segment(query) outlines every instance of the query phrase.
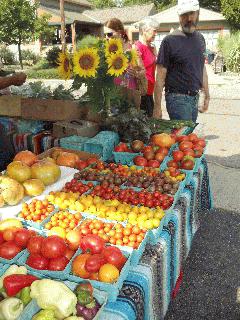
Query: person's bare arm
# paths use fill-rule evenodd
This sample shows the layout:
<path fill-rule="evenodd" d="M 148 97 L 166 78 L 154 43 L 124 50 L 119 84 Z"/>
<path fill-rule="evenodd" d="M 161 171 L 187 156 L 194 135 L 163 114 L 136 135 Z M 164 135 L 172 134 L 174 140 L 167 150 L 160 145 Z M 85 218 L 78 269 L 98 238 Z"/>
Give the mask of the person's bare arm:
<path fill-rule="evenodd" d="M 156 79 L 154 91 L 154 104 L 153 117 L 156 118 L 162 118 L 162 111 L 161 107 L 162 95 L 163 89 L 165 85 L 165 81 L 167 72 L 167 69 L 161 65 L 157 65 L 156 70 Z"/>
<path fill-rule="evenodd" d="M 12 76 L 2 77 L 0 77 L 0 90 L 3 89 L 4 89 L 12 85 L 19 86 L 23 84 L 26 80 L 26 75 L 24 73 L 20 72 L 21 73 L 17 73 Z"/>
<path fill-rule="evenodd" d="M 202 90 L 204 94 L 204 99 L 203 106 L 200 106 L 201 110 L 201 112 L 206 112 L 208 110 L 210 98 L 209 89 L 208 81 L 208 77 L 206 67 L 204 64 L 203 73 L 203 86 Z"/>

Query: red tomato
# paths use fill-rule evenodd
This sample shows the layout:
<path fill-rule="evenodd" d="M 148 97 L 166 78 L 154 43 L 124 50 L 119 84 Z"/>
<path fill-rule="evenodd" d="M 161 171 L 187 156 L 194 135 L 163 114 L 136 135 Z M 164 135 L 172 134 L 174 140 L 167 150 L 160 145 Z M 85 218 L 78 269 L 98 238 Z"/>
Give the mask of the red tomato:
<path fill-rule="evenodd" d="M 41 249 L 43 238 L 42 236 L 33 236 L 33 237 L 29 239 L 27 246 L 27 248 L 30 254 L 37 254 L 41 252 Z"/>
<path fill-rule="evenodd" d="M 5 259 L 11 259 L 15 257 L 15 256 L 23 249 L 18 246 L 12 241 L 9 241 L 2 244 L 1 243 L 0 250 L 0 257 L 4 258 Z"/>
<path fill-rule="evenodd" d="M 184 160 L 183 160 L 181 164 L 181 168 L 187 170 L 192 170 L 194 167 L 194 162 L 192 160 L 188 159 Z"/>
<path fill-rule="evenodd" d="M 86 160 L 87 161 L 87 165 L 94 164 L 92 163 L 97 163 L 98 159 L 94 157 L 91 157 Z"/>
<path fill-rule="evenodd" d="M 147 166 L 147 162 L 148 162 L 144 157 L 140 156 L 136 156 L 133 160 L 134 164 L 140 166 Z"/>
<path fill-rule="evenodd" d="M 144 154 L 144 152 L 148 152 L 153 150 L 153 147 L 151 146 L 145 146 L 142 151 Z"/>
<path fill-rule="evenodd" d="M 75 251 L 70 249 L 71 248 L 67 248 L 65 252 L 65 257 L 69 260 L 71 260 L 72 257 L 75 253 Z"/>
<path fill-rule="evenodd" d="M 157 168 L 159 168 L 160 164 L 159 161 L 155 160 L 149 160 L 147 164 L 148 167 Z"/>
<path fill-rule="evenodd" d="M 115 266 L 120 270 L 121 270 L 125 263 L 126 263 L 127 259 L 122 253 L 120 249 L 116 247 L 109 246 L 109 247 L 104 248 L 103 252 L 102 253 L 104 256 L 107 262 Z"/>
<path fill-rule="evenodd" d="M 93 288 L 90 282 L 86 281 L 81 283 L 76 287 L 79 289 L 81 289 L 81 291 L 86 291 L 91 293 L 92 295 L 93 293 Z M 92 280 L 94 280 L 93 278 Z"/>
<path fill-rule="evenodd" d="M 177 162 L 182 160 L 184 155 L 184 153 L 182 151 L 178 150 L 174 150 L 172 153 L 173 159 Z"/>
<path fill-rule="evenodd" d="M 194 133 L 192 133 L 188 135 L 188 140 L 194 143 L 194 142 L 198 140 L 198 136 Z"/>
<path fill-rule="evenodd" d="M 200 158 L 202 156 L 203 152 L 200 150 L 196 149 L 195 151 L 194 149 L 194 157 L 196 158 Z"/>
<path fill-rule="evenodd" d="M 179 166 L 177 162 L 173 160 L 169 160 L 171 161 L 168 161 L 167 166 L 170 167 L 179 168 Z"/>
<path fill-rule="evenodd" d="M 195 145 L 201 146 L 203 149 L 206 145 L 206 143 L 204 139 L 198 139 L 195 143 Z"/>
<path fill-rule="evenodd" d="M 0 244 L 1 244 L 5 241 L 3 237 L 3 233 L 1 231 L 0 234 Z"/>
<path fill-rule="evenodd" d="M 90 273 L 95 273 L 99 271 L 100 267 L 106 263 L 108 263 L 107 262 L 103 254 L 94 254 L 86 260 L 85 267 L 86 271 Z"/>
<path fill-rule="evenodd" d="M 179 148 L 182 152 L 183 151 L 186 149 L 192 149 L 193 147 L 193 143 L 189 141 L 184 141 L 180 143 Z"/>
<path fill-rule="evenodd" d="M 69 261 L 65 256 L 61 256 L 63 257 L 53 258 L 49 260 L 48 270 L 57 271 L 59 271 L 64 270 L 67 265 Z"/>
<path fill-rule="evenodd" d="M 177 143 L 178 141 L 179 143 L 183 141 L 188 141 L 188 136 L 184 135 L 180 135 L 182 136 L 176 136 Z"/>
<path fill-rule="evenodd" d="M 165 154 L 161 153 L 162 152 L 157 152 L 155 155 L 155 160 L 159 161 L 161 163 L 165 158 Z"/>
<path fill-rule="evenodd" d="M 83 160 L 78 160 L 77 162 L 76 160 L 76 165 L 75 165 L 78 170 L 82 170 L 88 166 L 87 162 Z"/>
<path fill-rule="evenodd" d="M 165 155 L 166 157 L 168 155 L 169 149 L 165 147 L 160 147 L 158 151 L 157 152 Z"/>
<path fill-rule="evenodd" d="M 57 258 L 63 256 L 65 254 L 67 247 L 63 239 L 58 236 L 54 235 L 43 239 L 41 251 L 41 254 L 45 257 L 50 259 L 51 258 Z"/>
<path fill-rule="evenodd" d="M 48 259 L 44 257 L 40 254 L 30 254 L 26 262 L 27 265 L 35 269 L 42 270 L 46 270 L 48 269 L 49 261 Z"/>
<path fill-rule="evenodd" d="M 186 154 L 187 155 L 194 157 L 195 154 L 193 150 L 188 148 L 186 150 L 185 148 L 183 152 L 185 157 Z"/>
<path fill-rule="evenodd" d="M 14 240 L 17 245 L 23 248 L 26 248 L 27 246 L 28 240 L 30 239 L 31 235 L 31 233 L 26 229 L 21 229 L 18 231 L 16 231 Z"/>
<path fill-rule="evenodd" d="M 3 239 L 6 241 L 10 241 L 14 240 L 16 230 L 14 229 L 7 229 L 3 231 Z"/>
<path fill-rule="evenodd" d="M 80 247 L 83 251 L 84 252 L 88 251 L 92 254 L 94 254 L 101 253 L 105 245 L 105 241 L 101 238 L 98 236 L 93 234 L 92 236 L 91 234 L 82 238 L 81 242 L 80 243 Z"/>

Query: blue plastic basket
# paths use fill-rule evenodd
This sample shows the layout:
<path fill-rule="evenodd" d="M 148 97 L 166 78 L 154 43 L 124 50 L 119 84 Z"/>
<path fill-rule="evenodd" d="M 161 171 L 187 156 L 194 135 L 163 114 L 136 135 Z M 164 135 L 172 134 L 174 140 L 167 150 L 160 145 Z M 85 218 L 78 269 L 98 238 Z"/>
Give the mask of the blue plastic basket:
<path fill-rule="evenodd" d="M 85 144 L 84 142 L 84 151 L 97 154 L 105 161 L 111 158 L 113 154 L 114 147 L 119 143 L 119 136 L 117 133 L 110 131 L 101 131 L 101 132 L 97 134 L 94 138 L 90 138 Z"/>
<path fill-rule="evenodd" d="M 26 220 L 22 218 L 21 219 L 19 218 L 22 223 L 24 227 L 28 228 L 29 227 L 39 230 L 42 230 L 43 229 L 45 224 L 50 221 L 51 216 L 55 213 L 56 213 L 57 209 L 57 207 L 55 207 L 55 209 L 50 213 L 48 217 L 47 217 L 40 223 L 35 222 L 31 220 Z"/>
<path fill-rule="evenodd" d="M 119 163 L 123 164 L 130 165 L 133 163 L 133 159 L 137 156 L 142 154 L 141 153 L 137 153 L 123 152 L 113 152 L 114 160 L 115 163 Z"/>
<path fill-rule="evenodd" d="M 125 264 L 120 273 L 120 275 L 116 283 L 106 283 L 94 280 L 89 280 L 93 287 L 103 291 L 107 293 L 108 295 L 108 301 L 111 302 L 115 302 L 120 291 L 122 287 L 123 283 L 126 279 L 128 275 L 131 263 L 131 257 L 127 251 L 122 251 L 124 255 L 128 258 Z M 75 257 L 81 253 L 81 250 L 79 249 L 74 256 L 70 263 L 67 267 L 68 280 L 77 283 L 82 280 L 80 277 L 76 276 L 71 273 L 72 263 L 72 262 L 74 258 Z"/>
<path fill-rule="evenodd" d="M 60 139 L 60 147 L 68 149 L 75 150 L 83 151 L 84 149 L 84 143 L 85 143 L 90 139 L 87 137 L 85 137 L 73 135 L 74 136 L 65 137 Z"/>
<path fill-rule="evenodd" d="M 0 264 L 1 262 L 4 266 L 5 265 L 19 264 L 18 262 L 22 255 L 24 255 L 24 254 L 26 250 L 24 248 L 22 251 L 17 254 L 14 258 L 10 259 L 5 259 L 1 257 L 0 258 Z"/>

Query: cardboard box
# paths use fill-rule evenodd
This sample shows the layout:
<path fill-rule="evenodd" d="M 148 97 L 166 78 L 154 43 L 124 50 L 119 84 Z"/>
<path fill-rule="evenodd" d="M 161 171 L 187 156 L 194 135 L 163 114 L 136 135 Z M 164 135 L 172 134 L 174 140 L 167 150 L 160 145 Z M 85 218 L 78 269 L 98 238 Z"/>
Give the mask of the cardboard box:
<path fill-rule="evenodd" d="M 2 95 L 4 96 L 0 96 L 0 116 L 18 117 L 21 116 L 21 98 L 20 96 Z"/>
<path fill-rule="evenodd" d="M 50 149 L 49 149 L 42 153 L 38 155 L 38 159 L 43 159 L 47 157 L 52 157 L 54 151 L 67 152 L 74 153 L 78 155 L 80 160 L 86 160 L 92 157 L 100 158 L 99 157 L 99 155 L 82 151 L 80 151 L 68 149 L 63 148 L 59 147 L 54 147 Z"/>
<path fill-rule="evenodd" d="M 78 136 L 89 137 L 94 137 L 99 131 L 99 125 L 96 123 L 84 120 L 71 120 L 73 121 L 65 122 L 67 121 L 61 122 L 57 122 L 53 124 L 53 136 L 59 138 L 76 135 Z"/>
<path fill-rule="evenodd" d="M 59 121 L 76 119 L 80 119 L 84 117 L 87 111 L 85 107 L 81 107 L 77 102 L 69 100 L 40 99 L 34 98 L 21 98 L 21 117 L 25 119 L 29 119 L 51 121 Z"/>

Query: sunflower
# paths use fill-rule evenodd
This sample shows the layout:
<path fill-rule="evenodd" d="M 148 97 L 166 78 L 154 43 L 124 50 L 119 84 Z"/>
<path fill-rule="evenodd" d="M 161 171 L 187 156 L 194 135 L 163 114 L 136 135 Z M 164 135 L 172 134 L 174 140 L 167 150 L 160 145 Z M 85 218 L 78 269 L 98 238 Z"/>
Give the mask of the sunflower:
<path fill-rule="evenodd" d="M 137 64 L 138 54 L 136 50 L 134 49 L 132 49 L 126 53 L 128 53 L 129 64 L 133 66 L 136 66 Z"/>
<path fill-rule="evenodd" d="M 112 54 L 118 52 L 123 52 L 123 48 L 122 41 L 119 39 L 115 38 L 111 38 L 108 40 L 106 40 L 105 49 L 105 54 L 107 58 L 110 54 Z"/>
<path fill-rule="evenodd" d="M 58 57 L 58 71 L 61 78 L 66 79 L 64 80 L 70 79 L 72 67 L 69 54 L 68 52 L 64 52 L 64 53 L 61 52 Z"/>
<path fill-rule="evenodd" d="M 95 77 L 96 75 L 97 69 L 99 65 L 100 61 L 99 55 L 98 54 L 98 50 L 95 48 L 84 48 L 74 53 L 73 63 L 74 61 L 74 73 L 79 75 L 81 77 Z"/>
<path fill-rule="evenodd" d="M 108 74 L 112 75 L 113 76 L 119 76 L 124 73 L 128 66 L 128 60 L 126 56 L 122 53 L 117 53 L 119 52 L 112 54 L 107 57 L 108 69 Z"/>

